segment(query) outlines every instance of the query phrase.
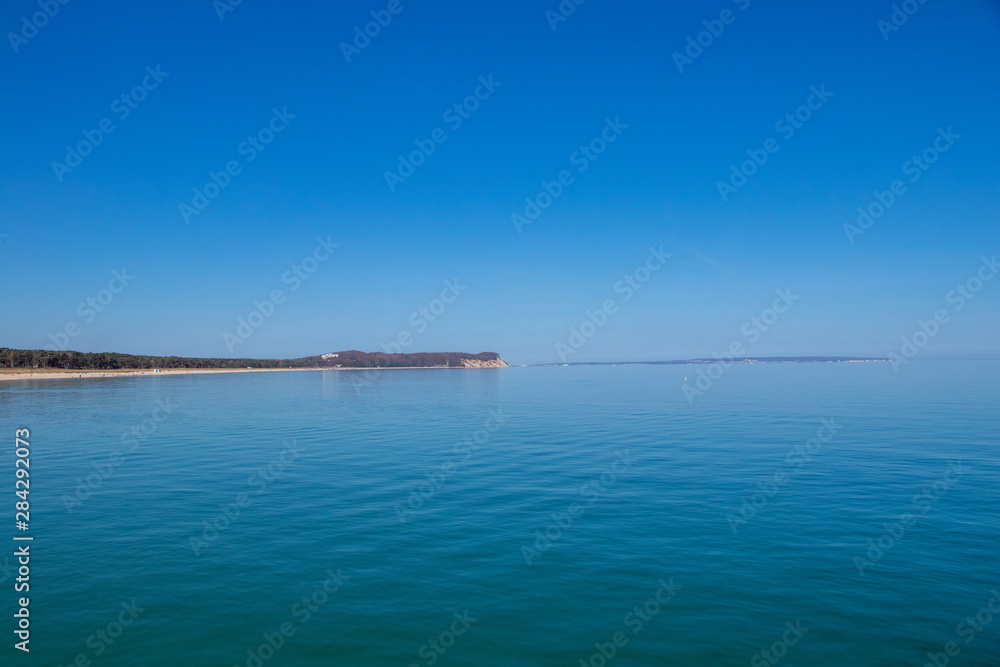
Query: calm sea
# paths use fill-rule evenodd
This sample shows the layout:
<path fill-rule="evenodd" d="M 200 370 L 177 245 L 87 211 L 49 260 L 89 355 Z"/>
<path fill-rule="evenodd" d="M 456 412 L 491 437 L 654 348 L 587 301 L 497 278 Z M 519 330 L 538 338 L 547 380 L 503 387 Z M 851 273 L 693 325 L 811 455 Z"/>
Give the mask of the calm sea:
<path fill-rule="evenodd" d="M 0 585 L 4 624 L 1 664 L 158 666 L 395 665 L 1000 665 L 1000 362 L 915 362 L 894 373 L 888 364 L 733 365 L 689 404 L 680 386 L 697 378 L 695 366 L 554 367 L 456 371 L 418 370 L 262 373 L 0 383 L 4 497 Z M 15 650 L 15 623 L 16 534 L 30 535 L 30 655 Z M 23 534 L 14 525 L 14 430 L 30 428 L 30 529 Z"/>

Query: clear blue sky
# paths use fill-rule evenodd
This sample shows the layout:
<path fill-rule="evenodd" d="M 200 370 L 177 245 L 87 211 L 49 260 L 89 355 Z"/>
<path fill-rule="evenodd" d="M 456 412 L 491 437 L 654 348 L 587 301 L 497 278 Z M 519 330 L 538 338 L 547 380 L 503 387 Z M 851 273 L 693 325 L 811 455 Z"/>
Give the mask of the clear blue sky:
<path fill-rule="evenodd" d="M 946 296 L 1000 249 L 1000 128 L 1000 10 L 996 2 L 930 0 L 890 33 L 891 2 L 586 2 L 551 28 L 558 1 L 456 4 L 401 0 L 390 22 L 347 62 L 341 46 L 389 1 L 270 3 L 246 0 L 221 17 L 210 0 L 151 3 L 69 2 L 34 32 L 21 21 L 41 10 L 36 2 L 13 0 L 0 10 L 4 118 L 0 189 L 0 346 L 40 348 L 75 321 L 69 349 L 179 355 L 285 357 L 348 349 L 376 350 L 405 331 L 413 336 L 405 351 L 497 351 L 512 364 L 558 361 L 556 346 L 609 298 L 615 311 L 568 361 L 666 359 L 713 355 L 742 340 L 749 355 L 885 355 L 942 307 L 951 317 L 926 347 L 926 357 L 1000 355 L 1000 279 L 989 282 L 958 312 Z M 231 352 L 222 337 L 276 288 L 287 300 Z M 898 178 L 907 188 L 875 223 L 850 242 L 844 227 Z M 389 187 L 385 174 L 439 127 L 448 138 L 404 182 Z M 724 202 L 717 183 L 771 137 L 778 150 Z M 574 179 L 534 222 L 517 230 L 511 218 L 565 169 Z M 178 208 L 232 160 L 239 171 L 203 211 L 185 220 Z M 673 256 L 628 301 L 613 286 L 661 246 Z M 740 330 L 786 287 L 800 299 L 754 342 Z M 313 253 L 319 236 L 341 245 L 297 290 L 284 273 Z M 70 172 L 53 165 L 107 117 L 115 128 Z M 960 135 L 914 183 L 903 164 L 935 143 L 939 128 Z M 453 278 L 468 287 L 424 330 L 410 313 L 428 307 Z M 790 137 L 775 122 L 809 101 L 813 85 L 832 93 Z M 274 108 L 295 115 L 252 160 L 245 140 L 269 125 Z M 608 118 L 627 125 L 593 161 L 573 153 L 603 132 Z M 674 55 L 705 29 L 704 21 L 721 33 L 679 72 Z M 443 114 L 478 90 L 484 99 L 464 118 Z M 122 96 L 145 81 L 150 88 L 124 119 Z M 118 294 L 100 293 L 123 267 L 134 278 Z M 111 296 L 100 314 L 77 305 Z M 712 23 L 727 8 L 730 24 Z M 493 76 L 492 93 L 478 81 Z M 146 75 L 159 65 L 162 81 Z"/>

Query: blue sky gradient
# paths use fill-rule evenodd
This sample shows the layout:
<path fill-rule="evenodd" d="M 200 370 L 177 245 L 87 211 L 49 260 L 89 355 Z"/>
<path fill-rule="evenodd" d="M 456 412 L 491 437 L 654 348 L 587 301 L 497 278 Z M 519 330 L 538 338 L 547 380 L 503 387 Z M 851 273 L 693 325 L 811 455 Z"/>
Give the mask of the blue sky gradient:
<path fill-rule="evenodd" d="M 0 9 L 6 51 L 0 57 L 6 100 L 0 194 L 0 346 L 51 348 L 72 321 L 80 328 L 63 349 L 199 356 L 293 357 L 345 349 L 375 350 L 407 331 L 414 341 L 404 351 L 498 351 L 510 364 L 559 361 L 558 347 L 609 298 L 617 307 L 567 361 L 642 360 L 713 356 L 742 340 L 749 355 L 887 355 L 942 307 L 952 315 L 927 344 L 924 357 L 1000 357 L 1000 280 L 988 281 L 959 311 L 947 296 L 1000 250 L 1000 130 L 1000 7 L 994 2 L 947 3 L 929 0 L 889 33 L 894 3 L 866 2 L 585 2 L 553 28 L 547 15 L 559 2 L 447 4 L 402 0 L 388 13 L 389 2 L 263 3 L 246 0 L 221 16 L 211 1 L 140 4 L 69 2 L 26 39 L 22 19 L 41 11 L 37 2 L 17 0 Z M 223 337 L 277 288 L 285 298 L 251 335 L 234 346 Z M 799 299 L 753 342 L 740 331 L 787 287 Z M 447 138 L 402 182 L 387 185 L 386 175 L 439 128 Z M 661 247 L 672 255 L 629 300 L 615 285 Z M 573 178 L 531 224 L 518 226 L 511 219 L 565 170 Z M 897 179 L 906 190 L 861 235 L 844 230 Z M 179 209 L 231 162 L 239 169 L 203 210 L 185 217 Z M 105 119 L 115 126 L 71 172 L 54 166 Z M 375 11 L 392 20 L 347 62 L 342 49 Z M 340 246 L 293 290 L 288 274 L 317 248 L 319 238 Z M 951 143 L 915 181 L 903 165 L 951 129 Z M 775 123 L 809 101 L 812 87 L 831 93 L 789 137 Z M 717 184 L 749 158 L 747 151 L 768 159 L 724 200 Z M 269 125 L 276 109 L 283 128 L 249 161 L 245 141 Z M 419 315 L 455 280 L 465 287 L 432 323 Z M 711 27 L 720 33 L 679 71 L 674 55 Z M 593 160 L 574 153 L 598 137 L 611 119 L 620 133 Z M 123 268 L 133 278 L 119 293 L 100 294 Z M 445 113 L 462 102 L 477 107 L 458 123 Z M 79 305 L 89 298 L 108 301 L 91 319 Z M 132 110 L 114 101 L 144 83 Z"/>

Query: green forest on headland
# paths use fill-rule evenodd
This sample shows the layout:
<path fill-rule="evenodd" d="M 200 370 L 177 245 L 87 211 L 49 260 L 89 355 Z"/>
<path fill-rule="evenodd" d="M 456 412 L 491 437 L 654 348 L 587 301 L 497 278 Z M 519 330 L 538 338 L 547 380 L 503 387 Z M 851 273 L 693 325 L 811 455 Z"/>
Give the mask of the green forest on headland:
<path fill-rule="evenodd" d="M 463 367 L 463 359 L 487 362 L 499 359 L 499 354 L 492 352 L 483 352 L 478 354 L 458 353 L 416 353 L 408 354 L 366 353 L 355 350 L 340 352 L 333 356 L 311 356 L 293 359 L 207 358 L 168 356 L 135 355 L 110 352 L 90 352 L 35 350 L 0 348 L 0 368 L 53 368 L 79 370 L 158 369 L 176 369 L 181 368 L 204 369 L 269 368 L 298 368 L 345 367 L 349 368 L 402 367 Z"/>

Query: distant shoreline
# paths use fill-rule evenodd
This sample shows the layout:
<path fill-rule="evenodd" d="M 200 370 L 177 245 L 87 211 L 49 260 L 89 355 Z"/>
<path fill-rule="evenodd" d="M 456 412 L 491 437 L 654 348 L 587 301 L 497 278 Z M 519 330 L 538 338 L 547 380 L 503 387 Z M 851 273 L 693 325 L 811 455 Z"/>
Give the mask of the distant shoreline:
<path fill-rule="evenodd" d="M 155 370 L 151 369 L 130 369 L 112 370 L 90 369 L 64 369 L 0 368 L 0 382 L 18 380 L 85 379 L 201 374 L 306 371 L 368 371 L 422 369 L 465 370 L 478 368 L 474 366 L 402 366 L 368 367 L 325 366 L 320 367 L 264 368 L 180 368 Z M 730 360 L 724 359 L 703 359 L 633 362 L 581 362 L 530 364 L 523 366 L 532 367 L 650 365 L 729 364 L 780 363 L 874 363 L 890 361 L 882 358 L 828 357 L 762 357 Z"/>
<path fill-rule="evenodd" d="M 21 368 L 9 369 L 0 368 L 0 381 L 70 379 L 93 379 L 127 377 L 202 374 L 235 373 L 282 372 L 295 371 L 374 371 L 389 370 L 436 369 L 449 370 L 477 370 L 473 367 L 441 366 L 409 367 L 323 367 L 301 368 L 262 368 L 220 369 L 164 369 L 157 371 L 149 369 L 95 370 L 73 369 L 56 370 L 52 369 L 25 369 Z"/>
<path fill-rule="evenodd" d="M 703 364 L 745 364 L 768 363 L 853 363 L 886 362 L 891 360 L 887 358 L 869 357 L 774 357 L 730 358 L 722 357 L 720 358 L 701 358 L 681 360 L 643 361 L 591 362 L 554 362 L 525 365 L 537 367 L 570 366 L 641 365 L 680 365 Z"/>
<path fill-rule="evenodd" d="M 304 370 L 394 368 L 492 368 L 509 367 L 496 352 L 481 352 L 477 354 L 457 352 L 429 352 L 413 353 L 365 352 L 350 350 L 290 359 L 218 358 L 141 355 L 112 352 L 82 352 L 70 350 L 58 351 L 0 347 L 0 378 L 11 372 L 39 379 L 63 378 L 75 372 L 79 378 L 96 374 L 101 376 L 136 375 L 156 375 L 165 373 L 244 372 L 263 370 Z"/>

